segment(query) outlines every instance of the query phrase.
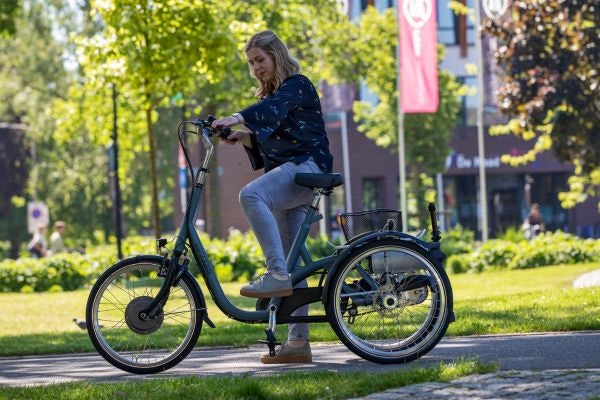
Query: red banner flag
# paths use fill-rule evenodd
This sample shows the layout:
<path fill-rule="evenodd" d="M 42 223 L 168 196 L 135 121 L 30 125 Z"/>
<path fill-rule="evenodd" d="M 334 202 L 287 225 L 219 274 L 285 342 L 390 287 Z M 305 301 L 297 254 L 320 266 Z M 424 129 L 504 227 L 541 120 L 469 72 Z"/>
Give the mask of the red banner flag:
<path fill-rule="evenodd" d="M 398 10 L 400 54 L 400 68 L 402 108 L 404 113 L 429 113 L 437 111 L 439 101 L 438 94 L 437 49 L 436 5 L 434 0 L 399 0 Z"/>

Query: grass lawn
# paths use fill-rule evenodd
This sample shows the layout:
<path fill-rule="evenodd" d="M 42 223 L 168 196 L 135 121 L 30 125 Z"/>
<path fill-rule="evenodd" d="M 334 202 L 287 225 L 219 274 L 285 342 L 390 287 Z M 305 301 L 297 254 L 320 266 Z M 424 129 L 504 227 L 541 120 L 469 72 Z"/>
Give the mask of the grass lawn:
<path fill-rule="evenodd" d="M 587 289 L 571 289 L 572 282 L 577 276 L 600 267 L 600 264 L 590 264 L 546 267 L 528 270 L 506 271 L 454 275 L 450 277 L 454 291 L 456 322 L 449 327 L 448 335 L 467 335 L 476 334 L 587 330 L 600 329 L 600 287 Z M 75 318 L 84 319 L 88 290 L 79 290 L 74 292 L 21 294 L 17 293 L 0 293 L 0 356 L 46 354 L 94 351 L 86 332 L 78 328 L 71 319 Z M 204 324 L 198 346 L 227 345 L 248 345 L 264 337 L 263 324 L 247 325 L 229 319 L 209 300 L 209 317 L 217 324 L 217 329 L 211 329 Z M 313 324 L 311 328 L 311 340 L 316 341 L 338 341 L 328 324 Z M 224 284 L 225 292 L 232 296 L 234 304 L 250 309 L 254 308 L 254 300 L 240 297 L 238 293 L 241 283 Z M 279 326 L 278 337 L 285 337 L 285 326 Z M 312 312 L 318 312 L 317 306 Z"/>
<path fill-rule="evenodd" d="M 341 399 L 364 396 L 369 394 L 407 385 L 433 381 L 442 382 L 473 374 L 492 372 L 495 367 L 467 360 L 425 368 L 411 368 L 390 372 L 374 374 L 367 372 L 338 373 L 327 371 L 300 373 L 288 373 L 282 375 L 256 378 L 247 376 L 232 377 L 228 376 L 210 377 L 161 378 L 114 383 L 83 382 L 24 388 L 14 388 L 0 387 L 0 399 L 22 399 L 31 400 L 62 399 L 88 399 L 92 400 L 135 399 L 145 400 L 162 399 L 190 399 L 207 398 L 212 400 L 227 399 L 262 399 L 283 400 L 300 399 L 304 400 L 317 399 Z"/>

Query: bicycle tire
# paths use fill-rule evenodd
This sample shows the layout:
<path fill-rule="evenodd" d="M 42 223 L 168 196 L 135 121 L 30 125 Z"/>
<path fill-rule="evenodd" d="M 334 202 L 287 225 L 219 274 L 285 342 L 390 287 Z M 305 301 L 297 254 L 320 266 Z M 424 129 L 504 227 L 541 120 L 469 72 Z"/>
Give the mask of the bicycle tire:
<path fill-rule="evenodd" d="M 328 287 L 328 295 L 325 307 L 329 322 L 338 337 L 348 349 L 364 359 L 381 364 L 397 364 L 409 362 L 421 357 L 435 347 L 444 335 L 451 320 L 453 301 L 452 289 L 446 272 L 425 250 L 407 240 L 389 239 L 371 241 L 351 252 L 334 272 Z M 400 259 L 403 256 L 405 265 L 391 266 L 389 260 Z M 382 273 L 381 259 L 384 255 L 388 257 L 388 266 Z"/>
<path fill-rule="evenodd" d="M 139 319 L 139 313 L 155 296 L 164 280 L 158 273 L 161 267 L 163 258 L 156 256 L 138 256 L 120 261 L 105 271 L 95 283 L 89 295 L 86 310 L 86 323 L 89 336 L 95 348 L 102 357 L 114 366 L 122 370 L 137 374 L 150 374 L 164 371 L 176 365 L 186 357 L 195 345 L 201 332 L 205 305 L 203 297 L 199 291 L 193 277 L 187 273 L 183 275 L 177 286 L 172 288 L 169 298 L 162 310 L 154 320 L 146 321 Z"/>

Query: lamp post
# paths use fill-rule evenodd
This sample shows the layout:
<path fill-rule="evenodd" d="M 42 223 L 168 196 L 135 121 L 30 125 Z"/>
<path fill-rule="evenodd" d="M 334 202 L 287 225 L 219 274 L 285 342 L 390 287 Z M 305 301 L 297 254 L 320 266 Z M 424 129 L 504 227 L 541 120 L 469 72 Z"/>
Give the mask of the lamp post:
<path fill-rule="evenodd" d="M 118 169 L 118 141 L 117 118 L 117 93 L 115 84 L 113 82 L 112 87 L 113 111 L 113 135 L 112 154 L 113 158 L 112 166 L 112 170 L 115 186 L 115 202 L 113 206 L 115 217 L 115 227 L 117 242 L 118 259 L 123 259 L 122 246 L 122 228 L 121 205 L 120 187 Z"/>
<path fill-rule="evenodd" d="M 477 135 L 478 147 L 479 169 L 479 191 L 480 213 L 481 233 L 483 243 L 489 239 L 488 224 L 487 193 L 485 166 L 484 121 L 483 122 L 484 101 L 483 64 L 483 56 L 481 34 L 480 0 L 475 0 L 475 27 L 476 29 L 475 36 L 477 67 L 477 90 L 478 94 L 477 117 Z"/>

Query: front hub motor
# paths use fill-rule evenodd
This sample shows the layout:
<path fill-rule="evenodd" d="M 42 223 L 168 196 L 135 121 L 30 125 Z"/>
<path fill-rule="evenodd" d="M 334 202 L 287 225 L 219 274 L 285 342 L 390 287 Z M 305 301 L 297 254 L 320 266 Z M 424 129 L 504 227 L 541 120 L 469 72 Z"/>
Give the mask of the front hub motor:
<path fill-rule="evenodd" d="M 150 305 L 154 298 L 147 296 L 142 296 L 134 299 L 127 305 L 125 312 L 125 320 L 129 328 L 133 331 L 139 334 L 146 335 L 153 333 L 161 327 L 164 319 L 164 315 L 162 309 L 159 312 L 154 318 L 146 320 L 140 318 L 140 314 Z"/>

